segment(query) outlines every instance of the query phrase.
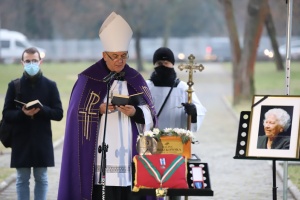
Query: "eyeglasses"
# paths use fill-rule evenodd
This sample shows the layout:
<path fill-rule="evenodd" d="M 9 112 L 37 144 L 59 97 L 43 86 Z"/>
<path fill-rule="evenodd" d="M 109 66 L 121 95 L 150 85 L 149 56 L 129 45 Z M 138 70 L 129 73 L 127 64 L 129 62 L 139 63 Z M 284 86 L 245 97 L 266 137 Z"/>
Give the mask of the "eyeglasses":
<path fill-rule="evenodd" d="M 31 60 L 27 60 L 23 61 L 24 63 L 28 64 L 32 63 L 30 64 L 36 64 L 40 61 L 38 60 L 35 59 Z"/>
<path fill-rule="evenodd" d="M 123 60 L 121 61 L 128 59 L 129 57 L 128 53 L 125 53 L 121 55 L 115 54 L 111 55 L 111 56 L 106 52 L 105 52 L 108 57 L 113 61 L 119 60 Z"/>

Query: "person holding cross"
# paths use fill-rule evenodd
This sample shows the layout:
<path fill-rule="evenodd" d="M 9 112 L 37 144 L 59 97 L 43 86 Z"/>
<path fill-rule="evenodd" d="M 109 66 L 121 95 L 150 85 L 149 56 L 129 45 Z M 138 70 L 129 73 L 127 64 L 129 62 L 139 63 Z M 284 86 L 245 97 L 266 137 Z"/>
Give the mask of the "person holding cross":
<path fill-rule="evenodd" d="M 187 128 L 187 115 L 191 115 L 191 131 L 195 132 L 198 131 L 203 121 L 206 112 L 206 108 L 202 105 L 195 93 L 192 94 L 192 103 L 188 104 L 188 96 L 187 92 L 188 86 L 186 82 L 179 80 L 175 71 L 174 66 L 175 62 L 175 58 L 173 52 L 169 48 L 165 47 L 159 47 L 155 52 L 153 56 L 154 71 L 151 75 L 150 79 L 146 81 L 151 93 L 156 111 L 157 111 L 158 123 L 158 129 L 171 128 Z"/>
<path fill-rule="evenodd" d="M 198 131 L 203 121 L 206 112 L 206 108 L 202 105 L 195 93 L 192 94 L 192 102 L 188 104 L 188 95 L 187 91 L 189 87 L 186 82 L 179 80 L 176 73 L 174 68 L 175 58 L 173 52 L 169 48 L 165 47 L 159 47 L 155 52 L 153 56 L 154 71 L 151 75 L 150 79 L 146 81 L 151 93 L 156 111 L 157 111 L 158 125 L 158 129 L 171 128 L 180 128 L 187 129 L 187 116 L 190 115 L 191 117 L 191 126 L 190 124 L 191 131 L 195 132 Z M 181 196 L 173 196 L 168 198 L 171 200 L 180 200 Z"/>

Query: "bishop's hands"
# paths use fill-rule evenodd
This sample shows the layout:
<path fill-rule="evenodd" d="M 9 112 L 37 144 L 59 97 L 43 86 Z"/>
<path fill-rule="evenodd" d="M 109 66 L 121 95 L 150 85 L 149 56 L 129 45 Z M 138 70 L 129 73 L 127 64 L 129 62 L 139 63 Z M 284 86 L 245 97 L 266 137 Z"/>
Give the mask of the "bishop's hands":
<path fill-rule="evenodd" d="M 99 110 L 100 108 L 100 114 L 105 114 L 106 110 L 106 103 L 103 103 L 101 104 Z M 110 104 L 108 106 L 108 114 L 113 112 L 117 111 L 114 105 Z"/>
<path fill-rule="evenodd" d="M 117 110 L 130 117 L 134 116 L 136 112 L 136 110 L 134 106 L 130 105 L 125 105 L 123 106 L 116 106 Z"/>
<path fill-rule="evenodd" d="M 187 114 L 191 116 L 191 121 L 192 123 L 196 123 L 197 121 L 197 111 L 196 106 L 192 103 L 182 103 L 182 106 L 184 106 L 184 109 L 186 113 Z"/>
<path fill-rule="evenodd" d="M 135 115 L 136 111 L 135 107 L 131 105 L 119 106 L 115 106 L 111 104 L 109 104 L 108 107 L 108 114 L 116 111 L 119 111 L 128 116 L 131 117 Z M 102 103 L 100 106 L 100 114 L 105 114 L 106 110 L 106 103 Z"/>

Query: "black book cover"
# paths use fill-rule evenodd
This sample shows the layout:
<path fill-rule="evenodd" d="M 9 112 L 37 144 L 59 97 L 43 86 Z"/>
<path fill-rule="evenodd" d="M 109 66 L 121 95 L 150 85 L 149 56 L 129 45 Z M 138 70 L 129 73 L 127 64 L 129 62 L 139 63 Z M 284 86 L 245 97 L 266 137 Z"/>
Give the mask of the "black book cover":
<path fill-rule="evenodd" d="M 114 94 L 111 101 L 112 104 L 117 106 L 124 105 L 131 105 L 135 106 L 142 105 L 144 101 L 143 98 L 143 93 L 136 93 L 138 94 L 128 95 L 130 96 L 126 95 Z"/>
<path fill-rule="evenodd" d="M 23 105 L 25 105 L 26 109 L 31 110 L 29 109 L 36 108 L 40 108 L 40 110 L 43 106 L 39 100 L 34 100 L 27 103 L 22 102 L 17 100 L 14 100 L 14 101 Z"/>

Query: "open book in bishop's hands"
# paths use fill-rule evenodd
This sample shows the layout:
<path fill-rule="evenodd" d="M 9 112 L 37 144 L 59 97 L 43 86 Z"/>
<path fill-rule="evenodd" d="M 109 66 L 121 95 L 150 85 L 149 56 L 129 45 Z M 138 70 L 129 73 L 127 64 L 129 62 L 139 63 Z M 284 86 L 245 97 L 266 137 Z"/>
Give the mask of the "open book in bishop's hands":
<path fill-rule="evenodd" d="M 112 104 L 117 106 L 130 105 L 136 106 L 141 105 L 144 103 L 143 96 L 143 92 L 139 93 L 138 93 L 131 95 L 125 95 L 117 94 L 113 94 L 111 102 Z"/>
<path fill-rule="evenodd" d="M 23 105 L 25 105 L 25 108 L 29 110 L 33 108 L 40 108 L 40 110 L 43 106 L 42 103 L 38 100 L 34 100 L 27 103 L 22 102 L 17 100 L 14 100 L 14 101 Z"/>

